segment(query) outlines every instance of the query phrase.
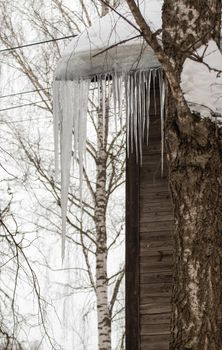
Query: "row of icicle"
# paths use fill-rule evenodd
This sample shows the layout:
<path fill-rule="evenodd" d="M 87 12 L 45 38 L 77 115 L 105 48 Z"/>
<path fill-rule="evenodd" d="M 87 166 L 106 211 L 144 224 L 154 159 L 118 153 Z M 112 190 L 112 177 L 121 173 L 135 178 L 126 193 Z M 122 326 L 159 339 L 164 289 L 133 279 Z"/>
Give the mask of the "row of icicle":
<path fill-rule="evenodd" d="M 161 127 L 161 168 L 163 172 L 164 121 L 165 85 L 162 71 L 159 67 L 154 69 L 133 71 L 126 74 L 121 74 L 114 72 L 98 75 L 92 78 L 82 79 L 71 81 L 54 81 L 53 90 L 54 137 L 55 147 L 55 173 L 56 180 L 58 179 L 59 163 L 59 152 L 60 154 L 61 182 L 62 235 L 62 259 L 64 258 L 65 250 L 66 219 L 72 154 L 78 163 L 80 176 L 80 201 L 82 196 L 83 167 L 86 151 L 87 129 L 87 120 L 88 100 L 92 84 L 96 84 L 98 105 L 101 105 L 102 111 L 105 118 L 106 98 L 111 99 L 114 112 L 116 128 L 117 130 L 117 119 L 120 119 L 120 125 L 123 126 L 123 119 L 126 123 L 126 133 L 127 153 L 135 152 L 138 163 L 142 163 L 142 148 L 143 140 L 146 139 L 148 144 L 149 132 L 149 115 L 150 109 L 151 89 L 153 90 L 154 98 L 154 107 L 156 110 L 156 90 L 158 85 L 159 92 Z"/>

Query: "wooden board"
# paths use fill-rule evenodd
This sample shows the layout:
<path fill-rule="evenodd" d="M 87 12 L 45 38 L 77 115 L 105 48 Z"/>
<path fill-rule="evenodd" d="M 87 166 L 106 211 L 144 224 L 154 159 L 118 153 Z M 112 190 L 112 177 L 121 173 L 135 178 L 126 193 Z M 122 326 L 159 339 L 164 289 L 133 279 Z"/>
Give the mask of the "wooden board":
<path fill-rule="evenodd" d="M 163 176 L 161 174 L 161 166 L 160 123 L 155 120 L 155 129 L 152 130 L 152 121 L 151 124 L 150 148 L 144 145 L 143 150 L 143 164 L 140 170 L 139 193 L 139 242 L 140 248 L 139 270 L 140 276 L 140 293 L 139 297 L 140 301 L 139 317 L 140 325 L 140 345 L 139 350 L 169 350 L 169 344 L 170 325 L 171 309 L 172 281 L 173 255 L 173 243 L 172 239 L 173 225 L 173 214 L 170 195 L 168 185 L 167 173 L 168 173 L 166 160 L 165 160 Z"/>
<path fill-rule="evenodd" d="M 139 233 L 138 235 L 139 229 L 139 176 L 140 170 L 137 164 L 135 156 L 132 154 L 128 160 L 127 158 L 126 181 L 126 280 L 126 313 L 125 311 L 126 319 L 126 350 L 140 350 L 140 333 L 139 326 L 140 328 L 139 311 L 139 292 L 140 288 L 139 283 Z"/>
<path fill-rule="evenodd" d="M 142 335 L 141 338 L 141 349 L 148 350 L 169 350 L 169 338 L 168 334 L 164 335 L 157 334 L 155 335 Z"/>
<path fill-rule="evenodd" d="M 164 171 L 161 175 L 161 137 L 160 116 L 154 114 L 153 101 L 151 104 L 150 125 L 149 146 L 144 143 L 143 148 L 142 167 L 137 164 L 134 153 L 127 161 L 126 210 L 126 321 L 126 350 L 169 350 L 169 341 L 171 306 L 172 284 L 173 250 L 173 242 L 172 238 L 173 226 L 173 213 L 168 185 L 168 171 L 166 158 L 164 155 Z M 157 103 L 157 110 L 159 110 L 159 103 Z"/>

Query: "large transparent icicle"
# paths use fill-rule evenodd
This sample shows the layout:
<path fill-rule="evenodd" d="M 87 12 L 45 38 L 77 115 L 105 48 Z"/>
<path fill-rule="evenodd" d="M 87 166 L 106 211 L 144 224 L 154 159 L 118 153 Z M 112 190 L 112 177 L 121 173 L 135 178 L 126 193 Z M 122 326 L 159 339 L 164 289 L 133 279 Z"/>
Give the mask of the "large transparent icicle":
<path fill-rule="evenodd" d="M 148 146 L 149 139 L 149 135 L 150 117 L 149 115 L 150 111 L 150 103 L 151 85 L 151 81 L 152 75 L 151 71 L 150 71 L 146 73 L 145 87 L 146 93 L 145 97 L 146 103 L 145 101 L 146 107 L 145 106 L 146 113 L 147 115 L 143 118 L 147 120 L 147 121 L 146 128 L 147 126 L 147 130 L 146 137 L 147 144 Z"/>
<path fill-rule="evenodd" d="M 54 91 L 54 129 L 55 151 L 56 175 L 58 171 L 59 137 L 60 139 L 61 165 L 61 195 L 62 217 L 62 256 L 64 259 L 65 245 L 66 217 L 70 176 L 70 168 L 72 153 L 72 143 L 74 159 L 79 165 L 80 181 L 80 201 L 82 204 L 82 189 L 84 161 L 86 148 L 87 114 L 90 81 L 97 82 L 98 95 L 98 99 L 101 103 L 103 119 L 105 118 L 106 108 L 111 102 L 106 100 L 111 96 L 114 109 L 116 132 L 118 131 L 118 120 L 120 120 L 120 127 L 122 127 L 122 116 L 125 107 L 126 119 L 126 131 L 127 157 L 130 153 L 135 152 L 138 163 L 142 164 L 142 143 L 146 140 L 148 144 L 149 132 L 149 121 L 151 90 L 151 84 L 152 84 L 154 99 L 154 108 L 156 113 L 157 107 L 157 103 L 156 88 L 158 85 L 160 93 L 159 97 L 160 103 L 161 133 L 161 171 L 163 174 L 164 130 L 164 119 L 165 87 L 163 73 L 160 68 L 154 68 L 149 70 L 137 70 L 126 73 L 109 72 L 95 76 L 90 78 L 73 81 L 55 81 L 53 89 Z M 71 141 L 74 134 L 74 142 Z"/>
<path fill-rule="evenodd" d="M 78 132 L 77 139 L 78 137 L 77 143 L 78 153 L 79 163 L 80 185 L 80 200 L 82 206 L 82 194 L 83 172 L 83 166 L 84 166 L 83 162 L 86 157 L 86 150 L 87 128 L 87 119 L 88 103 L 89 89 L 90 81 L 88 80 L 82 80 L 79 85 L 79 89 L 80 93 L 79 98 L 79 113 Z M 77 152 L 76 149 L 75 152 Z"/>
<path fill-rule="evenodd" d="M 53 84 L 53 114 L 54 134 L 54 143 L 55 163 L 55 181 L 58 181 L 59 161 L 59 130 L 60 116 L 60 112 L 59 107 L 60 109 L 59 96 L 59 89 L 60 83 L 55 81 Z"/>
<path fill-rule="evenodd" d="M 66 219 L 67 208 L 68 196 L 69 185 L 70 175 L 70 170 L 72 151 L 72 140 L 73 120 L 75 101 L 74 91 L 72 82 L 61 82 L 60 88 L 59 99 L 61 106 L 61 137 L 60 135 L 61 149 L 61 198 L 62 220 L 62 259 L 64 258 L 65 248 Z"/>
<path fill-rule="evenodd" d="M 82 80 L 80 81 L 55 81 L 53 86 L 54 94 L 54 129 L 55 149 L 56 169 L 55 173 L 57 174 L 58 170 L 58 141 L 60 135 L 60 150 L 61 184 L 61 201 L 62 223 L 62 259 L 64 259 L 65 249 L 66 219 L 70 178 L 70 174 L 72 151 L 72 146 L 73 144 L 72 139 L 74 133 L 74 157 L 79 160 L 80 182 L 80 188 L 82 187 L 83 162 L 86 146 L 86 135 L 87 113 L 87 106 L 89 90 L 89 80 Z M 82 191 L 80 190 L 80 196 L 82 196 Z"/>
<path fill-rule="evenodd" d="M 163 74 L 162 70 L 159 70 L 158 73 L 159 82 L 160 100 L 160 109 L 161 127 L 161 175 L 163 175 L 164 161 L 164 116 L 165 98 L 165 83 L 163 78 Z"/>
<path fill-rule="evenodd" d="M 101 87 L 102 97 L 101 101 L 102 103 L 102 114 L 103 124 L 102 122 L 103 126 L 103 144 L 104 146 L 105 134 L 105 126 L 106 110 L 106 76 L 105 74 L 104 79 L 102 79 L 102 83 Z"/>

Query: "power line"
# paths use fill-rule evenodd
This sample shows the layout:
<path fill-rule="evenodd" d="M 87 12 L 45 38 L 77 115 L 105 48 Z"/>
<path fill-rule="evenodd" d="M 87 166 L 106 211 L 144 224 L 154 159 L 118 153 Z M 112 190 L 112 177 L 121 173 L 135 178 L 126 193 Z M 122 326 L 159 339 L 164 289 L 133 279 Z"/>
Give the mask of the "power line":
<path fill-rule="evenodd" d="M 0 112 L 6 111 L 19 108 L 29 106 L 34 105 L 38 103 L 47 102 L 51 100 L 40 100 L 42 101 L 38 101 L 30 103 L 19 105 L 17 105 L 15 106 L 2 109 L 0 109 Z"/>
<path fill-rule="evenodd" d="M 51 88 L 41 88 L 43 89 L 30 90 L 26 91 L 18 92 L 12 94 L 4 95 L 0 96 L 0 99 L 11 97 L 13 97 L 19 95 L 29 94 L 30 93 L 42 91 L 48 90 Z"/>
<path fill-rule="evenodd" d="M 52 42 L 63 40 L 75 37 L 78 35 L 69 35 L 71 36 L 67 36 L 53 39 L 37 42 L 32 43 L 14 47 L 5 49 L 1 49 L 0 52 L 1 53 L 9 51 L 11 51 L 19 49 L 28 47 L 33 46 L 39 45 Z"/>
<path fill-rule="evenodd" d="M 44 88 L 40 89 L 30 90 L 18 92 L 11 94 L 4 95 L 0 95 L 0 99 L 11 97 L 17 96 L 19 95 L 23 95 L 35 92 L 43 91 L 47 90 L 51 90 L 53 88 L 49 87 L 48 88 Z M 97 87 L 93 88 L 90 88 L 90 91 L 97 90 Z"/>
<path fill-rule="evenodd" d="M 6 120 L 0 120 L 0 124 L 9 124 L 20 123 L 32 121 L 36 121 L 49 119 L 52 120 L 52 117 L 50 116 L 46 116 L 43 118 L 32 118 L 20 120 L 15 120 L 11 121 L 10 119 L 10 121 Z"/>

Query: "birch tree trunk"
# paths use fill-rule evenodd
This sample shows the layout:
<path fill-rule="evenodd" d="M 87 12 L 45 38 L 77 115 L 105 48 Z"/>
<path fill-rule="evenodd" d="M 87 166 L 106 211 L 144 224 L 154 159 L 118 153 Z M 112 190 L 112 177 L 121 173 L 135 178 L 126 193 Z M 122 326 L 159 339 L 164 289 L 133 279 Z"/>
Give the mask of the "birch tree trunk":
<path fill-rule="evenodd" d="M 166 137 L 170 172 L 170 185 L 174 207 L 175 225 L 174 241 L 175 245 L 175 261 L 172 322 L 170 348 L 172 350 L 192 349 L 197 350 L 218 350 L 222 348 L 222 196 L 222 130 L 218 128 L 215 122 L 210 120 L 204 120 L 197 116 L 181 116 L 176 106 L 175 99 L 169 94 L 167 109 Z M 163 37 L 164 49 L 173 64 L 179 82 L 183 63 L 189 53 L 206 42 L 211 38 L 218 40 L 219 34 L 221 0 L 203 0 L 199 1 L 181 0 L 165 0 L 163 10 Z M 183 118 L 183 126 L 179 123 Z"/>
<path fill-rule="evenodd" d="M 168 146 L 170 161 L 170 185 L 174 207 L 175 223 L 174 241 L 175 245 L 175 261 L 172 322 L 170 350 L 190 349 L 199 350 L 220 350 L 222 345 L 222 267 L 221 263 L 222 253 L 222 193 L 221 189 L 222 179 L 222 138 L 221 132 L 217 128 L 215 124 L 209 121 L 201 121 L 197 118 L 194 122 L 192 136 L 183 138 L 172 126 L 168 131 Z M 168 111 L 173 116 L 171 105 L 169 100 Z"/>
<path fill-rule="evenodd" d="M 99 346 L 99 350 L 111 350 L 111 320 L 109 308 L 108 297 L 107 261 L 107 243 L 106 220 L 107 197 L 106 194 L 106 174 L 107 154 L 106 150 L 108 130 L 108 118 L 103 116 L 101 109 L 98 114 L 97 144 L 97 166 L 95 202 L 95 212 L 96 240 L 97 244 L 96 255 L 96 285 L 97 307 L 98 326 Z"/>

